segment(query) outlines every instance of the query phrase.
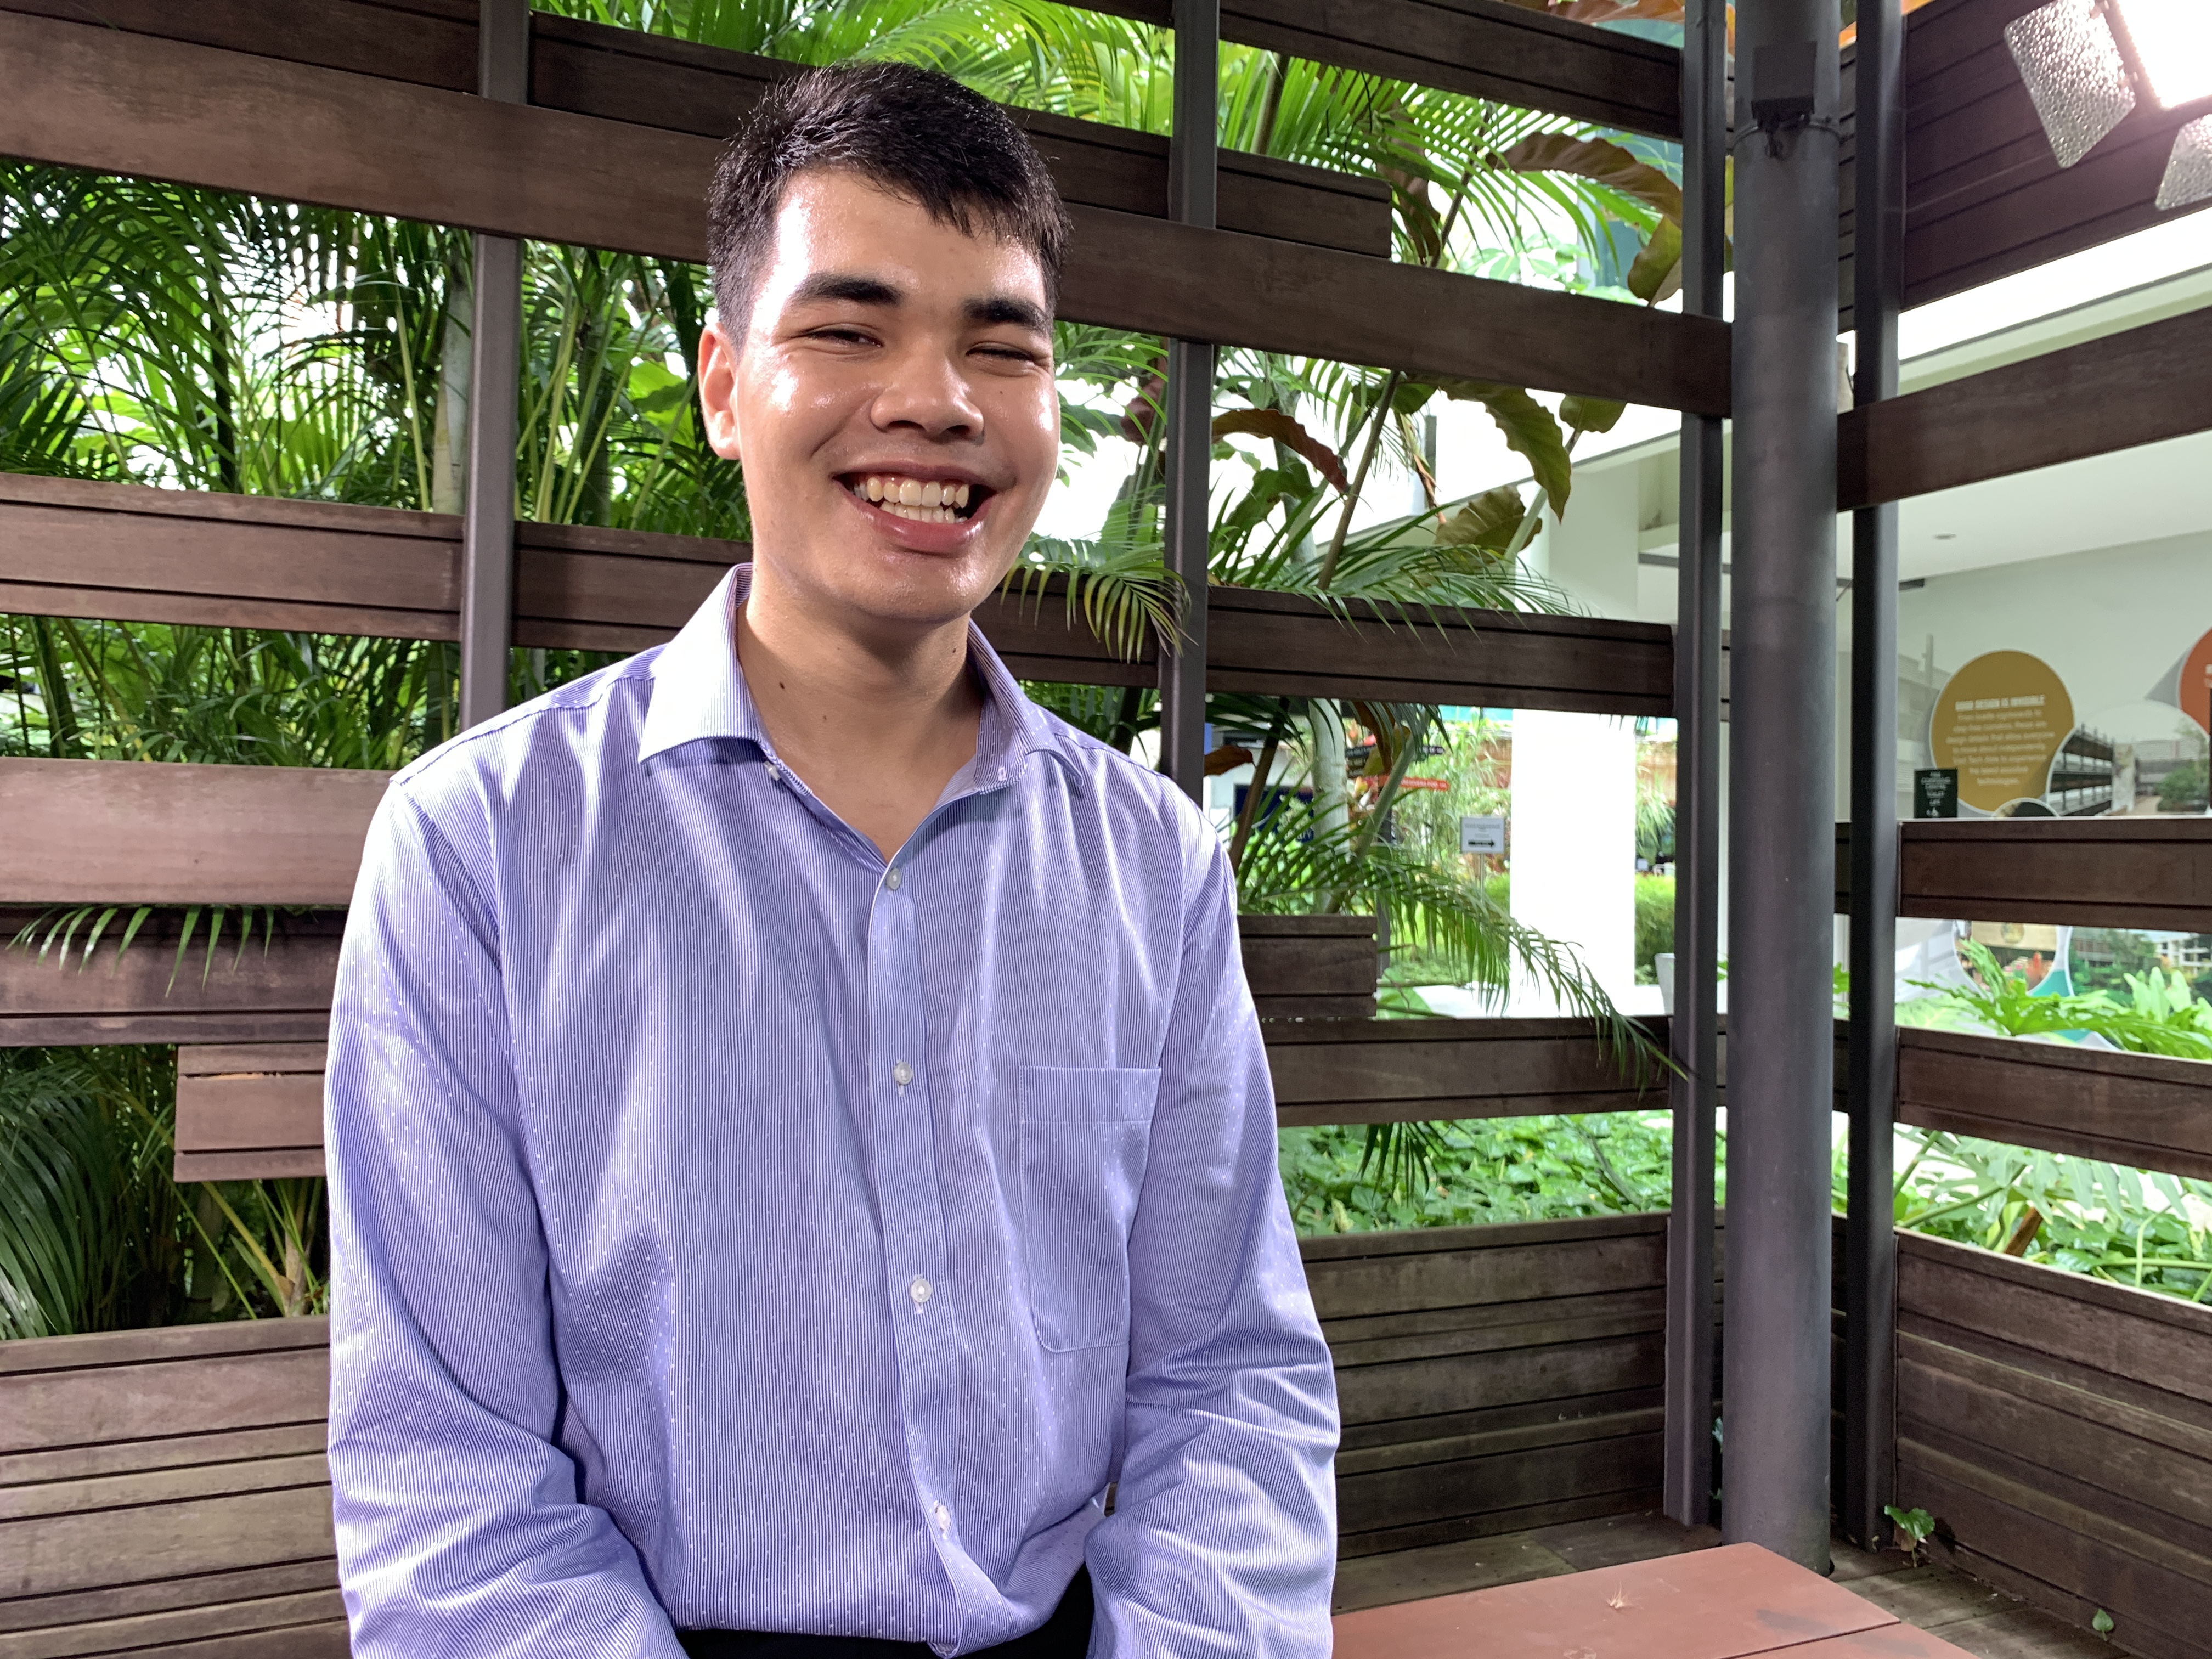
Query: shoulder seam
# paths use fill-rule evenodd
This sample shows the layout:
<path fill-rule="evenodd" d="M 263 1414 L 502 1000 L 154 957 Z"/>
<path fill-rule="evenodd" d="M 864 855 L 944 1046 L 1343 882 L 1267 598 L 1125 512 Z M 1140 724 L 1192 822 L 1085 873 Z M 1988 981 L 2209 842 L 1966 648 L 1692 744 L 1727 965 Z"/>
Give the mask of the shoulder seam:
<path fill-rule="evenodd" d="M 501 714 L 448 739 L 395 772 L 391 781 L 394 787 L 408 781 L 431 761 L 457 753 L 475 742 L 499 735 L 521 725 L 554 714 L 589 710 L 604 703 L 612 687 L 638 678 L 650 678 L 651 665 L 647 662 L 633 667 L 620 663 L 608 667 L 624 667 L 624 672 L 609 674 L 586 698 L 574 702 L 554 702 L 551 693 Z M 636 665 L 637 658 L 628 660 Z"/>

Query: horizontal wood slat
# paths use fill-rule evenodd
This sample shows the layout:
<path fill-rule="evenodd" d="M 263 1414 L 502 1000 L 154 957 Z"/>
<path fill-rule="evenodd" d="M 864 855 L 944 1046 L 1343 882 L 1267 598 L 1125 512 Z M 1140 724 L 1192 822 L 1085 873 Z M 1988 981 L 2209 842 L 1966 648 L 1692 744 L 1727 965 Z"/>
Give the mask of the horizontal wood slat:
<path fill-rule="evenodd" d="M 1936 919 L 2060 923 L 2098 927 L 2212 930 L 2212 817 L 2160 817 L 2050 820 L 2031 818 L 1908 821 L 1900 824 L 1899 915 Z M 1834 906 L 1839 915 L 1849 908 L 1850 824 L 1837 824 Z"/>
<path fill-rule="evenodd" d="M 1331 7 L 1323 0 L 1232 0 L 1222 9 L 1223 38 L 1351 68 L 1667 137 L 1680 136 L 1678 54 L 1666 46 L 1484 0 L 1368 0 L 1358 8 Z M 116 27 L 465 91 L 476 85 L 475 18 L 462 0 L 327 0 L 311 7 L 289 0 L 202 0 L 191 8 L 171 8 L 161 0 L 102 0 L 99 15 Z M 573 107 L 578 78 L 604 99 L 630 91 L 629 81 L 588 56 L 623 54 L 653 72 L 633 74 L 684 112 L 623 118 L 690 122 L 716 137 L 729 131 L 723 104 L 668 73 L 679 65 L 733 78 L 790 72 L 795 66 L 652 34 L 608 29 L 541 13 L 533 17 L 532 100 L 557 107 Z M 1086 9 L 1170 27 L 1168 0 L 1097 0 Z M 78 0 L 8 0 L 0 9 L 64 18 L 83 15 Z"/>
<path fill-rule="evenodd" d="M 2063 1044 L 1907 1028 L 1899 1035 L 1898 1116 L 1905 1123 L 2188 1176 L 2212 1179 L 2212 1063 L 2152 1055 L 2089 1050 Z"/>
<path fill-rule="evenodd" d="M 311 1042 L 194 1046 L 179 1049 L 173 1178 L 179 1182 L 320 1176 L 324 1173 L 323 1103 L 325 1044 Z"/>
<path fill-rule="evenodd" d="M 390 775 L 374 771 L 0 757 L 0 821 L 7 823 L 11 851 L 0 875 L 0 902 L 42 904 L 91 903 L 337 905 L 349 901 L 367 829 Z"/>
<path fill-rule="evenodd" d="M 2130 1650 L 2166 1659 L 2208 1659 L 2212 1647 L 2212 1310 L 1911 1233 L 1899 1234 L 1898 1391 L 1900 1504 L 1925 1507 L 1936 1517 L 1939 1547 L 1975 1575 L 2087 1626 L 2096 1607 L 2109 1609 Z"/>
<path fill-rule="evenodd" d="M 451 515 L 0 474 L 0 609 L 29 614 L 286 629 L 449 640 L 458 637 L 459 520 Z M 1208 591 L 1209 690 L 1663 715 L 1672 708 L 1672 631 L 1662 624 L 1414 607 L 1408 615 L 1355 604 L 1341 613 L 1301 596 L 1216 586 Z M 728 566 L 750 556 L 744 543 L 524 522 L 517 526 L 516 640 L 522 644 L 633 652 L 667 638 L 691 616 Z M 1151 640 L 1129 660 L 1096 639 L 1056 578 L 1042 588 L 998 595 L 976 613 L 979 623 L 1015 674 L 1032 679 L 1103 684 L 1154 684 L 1158 675 Z"/>
<path fill-rule="evenodd" d="M 1664 625 L 1595 618 L 1410 608 L 1407 615 L 1353 604 L 1341 618 L 1302 596 L 1216 586 L 1207 595 L 1209 690 L 1628 714 L 1660 714 L 1672 711 L 1673 631 Z M 1482 696 L 1438 696 L 1448 686 Z"/>
<path fill-rule="evenodd" d="M 770 84 L 803 71 L 801 64 L 541 13 L 534 15 L 531 102 L 536 106 L 723 140 L 738 126 Z M 1393 245 L 1389 189 L 1382 181 L 1224 149 L 1218 165 L 1218 223 L 1229 229 L 1387 258 Z M 1072 203 L 1162 218 L 1168 210 L 1168 143 L 1165 137 L 1013 107 L 1008 112 L 1028 131 L 1048 161 L 1064 198 Z M 381 73 L 372 62 L 352 66 L 369 74 Z"/>
<path fill-rule="evenodd" d="M 1270 1024 L 1264 1028 L 1277 1097 L 1279 1121 L 1286 1126 L 1455 1120 L 1529 1115 L 1641 1109 L 1665 1100 L 1664 1079 L 1655 1073 L 1641 1091 L 1613 1065 L 1586 1020 L 1514 1018 L 1391 1020 L 1343 1027 L 1340 1023 Z"/>
<path fill-rule="evenodd" d="M 1374 1016 L 1380 962 L 1373 917 L 1356 915 L 1243 915 L 1237 920 L 1243 963 L 1255 1005 L 1261 1019 L 1364 1019 Z"/>
<path fill-rule="evenodd" d="M 1222 0 L 1223 39 L 1317 62 L 1670 138 L 1680 137 L 1680 53 L 1675 49 L 1488 0 Z"/>
<path fill-rule="evenodd" d="M 2074 167 L 2060 169 L 2002 34 L 2006 24 L 2033 9 L 2040 0 L 1936 0 L 1909 16 L 1904 56 L 1905 111 L 1905 304 L 1914 307 L 2154 225 L 2174 216 L 2154 208 L 2154 200 L 2176 129 L 2212 105 L 2161 111 L 2145 102 Z"/>
<path fill-rule="evenodd" d="M 1900 826 L 1900 914 L 1913 916 L 2212 931 L 2212 817 L 2129 817 L 2118 819 L 1945 821 L 1911 822 Z"/>
<path fill-rule="evenodd" d="M 124 32 L 454 92 L 473 93 L 477 76 L 476 17 L 459 5 L 391 6 L 371 0 L 227 0 L 182 8 L 157 0 L 101 0 L 100 22 Z M 536 106 L 697 136 L 720 142 L 736 130 L 769 86 L 804 69 L 793 63 L 538 12 L 533 15 L 530 102 Z M 1226 228 L 1387 258 L 1392 248 L 1389 189 L 1380 180 L 1229 150 L 1220 155 L 1220 222 Z M 1009 112 L 1030 129 L 1067 200 L 1157 216 L 1167 212 L 1167 139 L 1155 135 L 1018 109 Z M 64 0 L 0 0 L 0 10 L 82 22 L 85 8 Z"/>
<path fill-rule="evenodd" d="M 328 1400 L 328 1320 L 314 1318 L 23 1340 L 0 1345 L 0 1655 L 100 1655 L 149 1650 L 341 1656 L 348 1650 L 338 1592 L 323 1430 Z"/>
<path fill-rule="evenodd" d="M 0 105 L 0 153 L 558 241 L 695 260 L 704 258 L 703 192 L 717 147 L 706 137 L 180 42 L 0 12 L 0 52 L 17 69 L 9 100 Z M 1094 323 L 1432 374 L 1467 375 L 1716 414 L 1726 412 L 1729 360 L 1726 324 L 1476 278 L 1079 204 L 1062 299 L 1064 315 Z"/>
<path fill-rule="evenodd" d="M 1848 511 L 2212 429 L 2212 307 L 2206 307 L 1844 412 L 1838 428 L 1838 509 Z"/>
<path fill-rule="evenodd" d="M 1337 1462 L 1340 1555 L 1354 1556 L 1508 1531 L 1524 1525 L 1647 1508 L 1658 1485 L 1663 1355 L 1665 1218 L 1639 1217 L 1322 1237 L 1302 1242 L 1308 1277 L 1335 1360 L 1345 1438 Z"/>
<path fill-rule="evenodd" d="M 117 951 L 132 913 L 123 909 L 108 924 L 94 962 L 82 957 L 90 925 L 76 929 L 65 966 L 58 939 L 40 956 L 38 945 L 53 933 L 51 910 L 0 905 L 0 1047 L 78 1046 L 103 1043 L 319 1042 L 325 1031 L 343 921 L 342 913 L 278 915 L 275 934 L 264 937 L 258 917 L 252 936 L 241 945 L 237 921 L 229 919 L 210 954 L 206 928 L 200 927 L 179 959 L 179 916 L 158 913 L 141 927 L 127 951 Z M 44 915 L 51 918 L 27 949 L 8 943 Z"/>

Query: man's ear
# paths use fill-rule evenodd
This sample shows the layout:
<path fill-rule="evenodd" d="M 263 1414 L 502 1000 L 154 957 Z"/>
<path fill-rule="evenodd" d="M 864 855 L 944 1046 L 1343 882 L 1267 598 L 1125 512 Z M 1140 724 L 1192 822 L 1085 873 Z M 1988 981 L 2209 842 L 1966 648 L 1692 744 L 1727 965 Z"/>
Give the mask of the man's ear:
<path fill-rule="evenodd" d="M 705 434 L 710 448 L 721 459 L 741 461 L 742 443 L 737 408 L 738 348 L 728 339 L 718 318 L 707 323 L 702 330 L 699 352 L 700 399 Z"/>

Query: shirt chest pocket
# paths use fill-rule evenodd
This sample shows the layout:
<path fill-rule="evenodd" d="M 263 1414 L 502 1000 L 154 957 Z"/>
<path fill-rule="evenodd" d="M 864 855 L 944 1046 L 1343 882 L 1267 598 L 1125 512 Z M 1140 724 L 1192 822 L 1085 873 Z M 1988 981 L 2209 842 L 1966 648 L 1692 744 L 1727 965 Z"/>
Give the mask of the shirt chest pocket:
<path fill-rule="evenodd" d="M 1123 1346 L 1128 1337 L 1130 1286 L 1127 1241 L 1146 1164 L 1152 1116 L 1160 1079 L 1158 1069 L 1027 1066 L 1019 1074 L 1024 1232 L 1030 1303 L 1037 1340 L 1049 1351 Z"/>

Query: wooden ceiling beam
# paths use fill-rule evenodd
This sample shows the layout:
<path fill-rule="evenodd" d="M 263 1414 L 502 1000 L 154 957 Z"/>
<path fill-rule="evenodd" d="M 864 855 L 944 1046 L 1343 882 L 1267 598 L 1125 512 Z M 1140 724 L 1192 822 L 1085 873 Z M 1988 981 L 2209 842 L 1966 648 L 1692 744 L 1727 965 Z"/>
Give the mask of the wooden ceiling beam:
<path fill-rule="evenodd" d="M 1838 422 L 1838 511 L 1846 511 L 2094 457 L 2212 428 L 2212 307 L 2207 307 L 1848 411 Z"/>

